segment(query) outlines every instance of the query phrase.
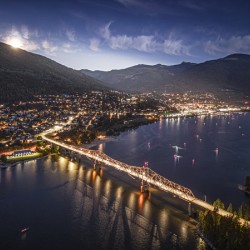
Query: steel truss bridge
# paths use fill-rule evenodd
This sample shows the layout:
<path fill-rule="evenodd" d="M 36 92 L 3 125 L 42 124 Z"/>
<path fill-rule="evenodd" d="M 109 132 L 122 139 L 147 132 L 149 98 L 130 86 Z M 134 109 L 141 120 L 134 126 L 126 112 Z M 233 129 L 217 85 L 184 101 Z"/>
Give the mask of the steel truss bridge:
<path fill-rule="evenodd" d="M 233 214 L 228 212 L 225 210 L 219 208 L 215 210 L 214 206 L 200 199 L 196 198 L 192 191 L 185 187 L 173 182 L 162 176 L 158 174 L 154 171 L 148 167 L 144 167 L 132 166 L 119 161 L 112 158 L 100 151 L 81 148 L 78 148 L 74 146 L 66 144 L 65 143 L 48 138 L 45 133 L 41 134 L 42 139 L 50 143 L 58 146 L 67 150 L 101 163 L 105 164 L 105 165 L 113 167 L 118 170 L 126 173 L 132 177 L 140 179 L 142 182 L 146 183 L 166 192 L 168 192 L 178 197 L 183 200 L 187 201 L 190 205 L 192 203 L 211 211 L 215 211 L 222 216 L 233 216 Z M 239 219 L 241 223 L 248 223 L 250 226 L 250 222 L 243 219 Z"/>

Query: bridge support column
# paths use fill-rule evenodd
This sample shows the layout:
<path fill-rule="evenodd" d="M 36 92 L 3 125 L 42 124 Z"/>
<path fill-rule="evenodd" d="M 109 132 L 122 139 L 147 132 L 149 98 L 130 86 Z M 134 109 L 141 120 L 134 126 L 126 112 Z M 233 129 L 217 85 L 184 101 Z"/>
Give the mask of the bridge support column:
<path fill-rule="evenodd" d="M 140 189 L 141 193 L 149 194 L 149 190 L 148 187 L 149 189 L 149 184 L 148 183 L 144 183 L 144 182 L 142 179 Z"/>
<path fill-rule="evenodd" d="M 142 194 L 143 192 L 144 194 L 144 186 L 142 184 L 140 188 Z"/>
<path fill-rule="evenodd" d="M 98 162 L 96 159 L 94 162 L 93 169 L 96 170 L 102 171 L 100 170 L 102 170 L 101 163 L 102 162 Z"/>
<path fill-rule="evenodd" d="M 103 171 L 100 163 L 99 167 L 98 174 L 101 178 L 102 177 Z"/>
<path fill-rule="evenodd" d="M 141 193 L 144 193 L 144 183 L 142 178 L 141 183 L 140 189 Z"/>
<path fill-rule="evenodd" d="M 192 216 L 192 206 L 190 202 L 188 204 L 188 215 L 191 216 Z"/>

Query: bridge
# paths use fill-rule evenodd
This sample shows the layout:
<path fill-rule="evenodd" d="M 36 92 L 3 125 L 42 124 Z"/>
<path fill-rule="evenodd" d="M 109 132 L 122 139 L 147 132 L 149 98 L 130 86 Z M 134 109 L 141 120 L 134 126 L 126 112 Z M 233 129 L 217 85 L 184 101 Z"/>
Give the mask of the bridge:
<path fill-rule="evenodd" d="M 52 131 L 48 131 L 41 134 L 43 140 L 80 155 L 109 166 L 113 167 L 118 170 L 126 173 L 132 177 L 137 178 L 142 181 L 142 184 L 146 183 L 166 192 L 170 193 L 189 203 L 189 213 L 191 213 L 191 204 L 194 204 L 209 210 L 212 211 L 216 211 L 219 215 L 224 216 L 233 216 L 233 214 L 226 211 L 220 208 L 215 210 L 214 206 L 200 199 L 196 198 L 192 191 L 190 189 L 173 182 L 162 176 L 158 174 L 154 171 L 148 167 L 144 166 L 145 167 L 132 166 L 119 161 L 112 158 L 100 151 L 96 150 L 92 150 L 83 148 L 79 148 L 47 137 L 46 134 Z M 242 224 L 247 222 L 250 226 L 250 222 L 241 218 L 239 219 Z M 143 185 L 140 187 L 143 188 Z"/>

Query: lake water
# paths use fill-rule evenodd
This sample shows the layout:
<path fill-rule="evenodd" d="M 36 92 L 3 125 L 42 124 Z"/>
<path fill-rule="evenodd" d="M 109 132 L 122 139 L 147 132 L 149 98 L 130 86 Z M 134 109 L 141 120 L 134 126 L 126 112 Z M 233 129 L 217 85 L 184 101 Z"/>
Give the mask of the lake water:
<path fill-rule="evenodd" d="M 143 126 L 131 132 L 127 132 L 120 135 L 117 142 L 110 142 L 104 145 L 100 145 L 99 149 L 114 158 L 132 165 L 143 166 L 147 161 L 150 168 L 169 179 L 191 189 L 196 196 L 204 200 L 206 195 L 207 201 L 212 202 L 219 197 L 226 205 L 231 201 L 236 209 L 244 202 L 248 201 L 243 192 L 238 190 L 238 184 L 244 184 L 246 175 L 250 175 L 250 113 L 244 113 L 242 114 L 234 114 L 226 116 L 208 116 L 172 119 L 162 119 L 161 121 L 148 126 Z"/>
<path fill-rule="evenodd" d="M 151 194 L 148 198 L 140 194 L 138 181 L 105 165 L 100 172 L 92 170 L 92 163 L 87 161 L 80 164 L 73 163 L 60 156 L 51 156 L 39 160 L 27 162 L 1 171 L 0 176 L 0 232 L 1 236 L 0 249 L 205 249 L 204 243 L 196 235 L 192 221 L 187 215 L 187 204 L 173 197 L 155 189 L 151 189 Z M 250 174 L 250 114 L 235 114 L 230 116 L 213 117 L 209 116 L 182 119 L 164 119 L 159 122 L 146 126 L 141 127 L 134 131 L 122 133 L 116 140 L 98 146 L 98 148 L 114 158 L 127 163 L 140 166 L 147 162 L 149 167 L 167 178 L 191 189 L 196 196 L 203 198 L 205 194 L 209 202 L 219 197 L 224 203 L 232 202 L 235 207 L 239 206 L 242 202 L 249 202 L 243 193 L 237 189 L 237 185 L 244 182 L 245 176 Z M 27 233 L 21 234 L 20 229 L 29 227 Z"/>

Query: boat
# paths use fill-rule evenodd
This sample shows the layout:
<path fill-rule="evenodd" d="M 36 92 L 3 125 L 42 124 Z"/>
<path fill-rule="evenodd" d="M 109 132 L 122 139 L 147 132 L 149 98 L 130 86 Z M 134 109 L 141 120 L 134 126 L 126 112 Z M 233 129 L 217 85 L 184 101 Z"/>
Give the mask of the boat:
<path fill-rule="evenodd" d="M 26 233 L 29 229 L 29 227 L 28 227 L 21 229 L 21 233 Z"/>

